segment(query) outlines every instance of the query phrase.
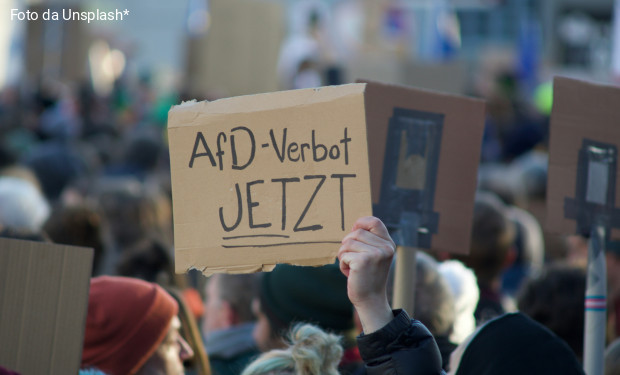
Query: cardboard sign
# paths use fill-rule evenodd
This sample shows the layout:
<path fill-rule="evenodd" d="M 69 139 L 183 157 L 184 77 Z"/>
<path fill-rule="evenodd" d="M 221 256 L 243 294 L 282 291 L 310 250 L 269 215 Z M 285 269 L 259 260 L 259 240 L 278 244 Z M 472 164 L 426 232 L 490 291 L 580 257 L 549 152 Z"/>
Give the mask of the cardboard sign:
<path fill-rule="evenodd" d="M 205 36 L 197 39 L 189 38 L 187 84 L 191 92 L 202 92 L 206 86 L 213 93 L 223 93 L 227 96 L 245 95 L 278 90 L 277 64 L 280 48 L 286 34 L 285 11 L 280 3 L 272 1 L 234 0 L 209 0 L 209 29 Z"/>
<path fill-rule="evenodd" d="M 369 142 L 370 169 L 374 214 L 383 220 L 390 230 L 395 241 L 399 245 L 446 251 L 454 253 L 467 253 L 469 249 L 477 175 L 484 124 L 485 108 L 483 101 L 465 97 L 438 93 L 399 86 L 368 82 L 365 97 Z"/>
<path fill-rule="evenodd" d="M 88 302 L 90 276 L 92 267 L 93 253 L 91 249 L 11 239 L 0 238 L 0 365 L 25 375 L 33 374 L 77 374 L 80 366 Z"/>
<path fill-rule="evenodd" d="M 620 197 L 620 166 L 618 162 L 618 152 L 620 148 L 620 110 L 617 104 L 620 100 L 620 88 L 596 84 L 560 77 L 554 77 L 554 97 L 551 117 L 550 132 L 546 230 L 557 233 L 588 235 L 594 223 L 600 220 L 606 231 L 607 239 L 620 240 L 620 204 L 617 197 Z"/>
<path fill-rule="evenodd" d="M 168 124 L 173 200 L 176 272 L 180 273 L 195 268 L 207 274 L 218 272 L 236 273 L 269 270 L 279 263 L 303 265 L 319 265 L 333 262 L 343 237 L 348 233 L 357 218 L 371 214 L 365 108 L 365 84 L 349 85 L 263 94 L 225 99 L 212 102 L 184 103 L 171 109 Z"/>

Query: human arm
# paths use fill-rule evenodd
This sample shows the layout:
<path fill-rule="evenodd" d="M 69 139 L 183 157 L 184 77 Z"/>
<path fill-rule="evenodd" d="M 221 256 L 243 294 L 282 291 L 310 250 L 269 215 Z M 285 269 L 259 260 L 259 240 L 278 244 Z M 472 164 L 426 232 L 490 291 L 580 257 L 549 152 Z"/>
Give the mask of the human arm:
<path fill-rule="evenodd" d="M 387 300 L 386 288 L 387 278 L 391 262 L 394 255 L 395 245 L 383 223 L 375 217 L 365 217 L 357 220 L 351 233 L 344 237 L 338 255 L 341 271 L 348 277 L 347 285 L 349 298 L 357 310 L 364 332 L 358 338 L 358 346 L 369 375 L 376 374 L 442 374 L 441 357 L 433 336 L 419 321 L 412 321 L 404 310 L 392 311 Z"/>
<path fill-rule="evenodd" d="M 341 270 L 348 279 L 347 284 L 347 290 L 349 298 L 357 310 L 364 332 L 368 334 L 378 330 L 391 321 L 393 317 L 388 301 L 386 291 L 387 277 L 394 253 L 395 245 L 383 223 L 375 217 L 364 217 L 357 220 L 352 230 L 343 240 L 338 255 Z"/>

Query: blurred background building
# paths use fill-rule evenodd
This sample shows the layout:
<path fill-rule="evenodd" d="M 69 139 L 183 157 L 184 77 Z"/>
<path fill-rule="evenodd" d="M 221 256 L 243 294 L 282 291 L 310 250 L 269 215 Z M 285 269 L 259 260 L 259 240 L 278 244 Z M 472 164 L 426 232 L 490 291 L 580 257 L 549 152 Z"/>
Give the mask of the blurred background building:
<path fill-rule="evenodd" d="M 477 79 L 494 70 L 513 69 L 530 89 L 558 73 L 606 81 L 612 78 L 614 2 L 610 0 L 295 0 L 185 0 L 173 1 L 69 0 L 51 1 L 1 0 L 0 11 L 7 19 L 12 8 L 37 11 L 71 9 L 82 11 L 127 9 L 131 12 L 121 21 L 11 21 L 0 24 L 0 86 L 36 84 L 45 78 L 71 82 L 89 81 L 101 93 L 110 92 L 113 82 L 119 79 L 139 80 L 148 76 L 158 91 L 186 91 L 195 96 L 225 96 L 254 93 L 294 87 L 294 78 L 305 70 L 319 75 L 302 74 L 299 80 L 324 84 L 350 82 L 360 77 L 456 92 L 476 92 Z"/>

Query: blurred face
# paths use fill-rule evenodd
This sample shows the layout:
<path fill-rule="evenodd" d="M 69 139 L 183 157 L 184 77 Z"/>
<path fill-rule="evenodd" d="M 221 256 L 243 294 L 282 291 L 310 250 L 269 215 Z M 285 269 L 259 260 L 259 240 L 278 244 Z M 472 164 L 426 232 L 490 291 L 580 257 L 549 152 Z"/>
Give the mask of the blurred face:
<path fill-rule="evenodd" d="M 252 305 L 253 312 L 257 319 L 253 332 L 253 337 L 258 347 L 261 352 L 266 352 L 272 349 L 276 349 L 285 347 L 284 341 L 277 337 L 274 337 L 271 330 L 271 326 L 267 317 L 261 309 L 259 299 L 254 299 Z"/>
<path fill-rule="evenodd" d="M 190 346 L 182 337 L 179 332 L 181 325 L 179 318 L 176 315 L 172 320 L 167 335 L 154 353 L 140 370 L 137 375 L 145 374 L 154 375 L 181 375 L 185 373 L 184 370 L 183 361 L 192 357 L 194 354 Z"/>
<path fill-rule="evenodd" d="M 219 275 L 215 274 L 209 280 L 206 289 L 206 297 L 205 310 L 203 318 L 202 332 L 205 337 L 211 332 L 218 330 L 229 328 L 232 324 L 229 320 L 228 307 L 228 303 L 222 300 L 219 293 L 221 281 Z"/>

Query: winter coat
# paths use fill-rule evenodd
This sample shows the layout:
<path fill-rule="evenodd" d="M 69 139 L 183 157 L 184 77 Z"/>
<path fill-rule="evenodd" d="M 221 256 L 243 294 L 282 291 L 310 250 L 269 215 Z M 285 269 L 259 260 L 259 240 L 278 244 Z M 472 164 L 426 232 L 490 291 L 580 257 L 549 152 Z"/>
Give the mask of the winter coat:
<path fill-rule="evenodd" d="M 368 375 L 400 375 L 404 374 L 427 375 L 434 375 L 445 374 L 442 369 L 442 358 L 440 352 L 433 336 L 423 324 L 416 320 L 411 320 L 405 310 L 394 310 L 394 319 L 383 328 L 368 335 L 363 334 L 357 337 L 359 350 L 364 361 Z"/>

